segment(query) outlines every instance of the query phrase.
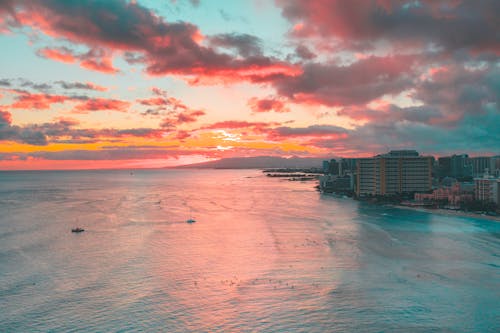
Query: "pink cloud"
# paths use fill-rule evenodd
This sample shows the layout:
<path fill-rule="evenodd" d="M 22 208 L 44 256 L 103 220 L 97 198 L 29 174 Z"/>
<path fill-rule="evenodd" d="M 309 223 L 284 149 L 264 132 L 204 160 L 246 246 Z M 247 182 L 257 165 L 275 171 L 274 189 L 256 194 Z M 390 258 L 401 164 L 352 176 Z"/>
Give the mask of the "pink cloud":
<path fill-rule="evenodd" d="M 256 132 L 260 133 L 265 131 L 273 126 L 279 125 L 279 123 L 273 122 L 252 122 L 236 120 L 229 120 L 227 121 L 217 122 L 212 124 L 201 127 L 200 129 L 250 129 Z"/>
<path fill-rule="evenodd" d="M 176 138 L 180 140 L 183 140 L 191 136 L 191 135 L 188 131 L 180 130 L 182 131 L 178 131 L 176 135 Z"/>
<path fill-rule="evenodd" d="M 205 112 L 201 110 L 186 110 L 181 112 L 174 116 L 170 116 L 164 119 L 162 123 L 159 125 L 163 128 L 173 128 L 179 125 L 189 123 L 193 123 L 197 121 L 199 117 L 205 115 Z"/>
<path fill-rule="evenodd" d="M 38 54 L 43 57 L 46 58 L 66 63 L 74 63 L 77 59 L 72 53 L 65 49 L 49 48 L 43 48 L 38 51 Z"/>
<path fill-rule="evenodd" d="M 301 71 L 295 66 L 256 53 L 245 53 L 243 58 L 217 52 L 213 47 L 201 44 L 202 34 L 195 25 L 185 22 L 167 22 L 156 14 L 137 3 L 124 1 L 83 3 L 73 2 L 62 2 L 55 5 L 44 1 L 34 0 L 19 2 L 15 6 L 7 3 L 7 13 L 13 13 L 12 17 L 17 25 L 29 26 L 55 38 L 68 40 L 76 44 L 87 46 L 90 50 L 87 59 L 83 59 L 81 63 L 82 67 L 107 73 L 115 73 L 119 70 L 112 66 L 111 56 L 116 53 L 125 54 L 125 60 L 131 63 L 144 63 L 148 75 L 172 75 L 189 76 L 189 80 L 194 83 L 213 81 L 244 80 L 257 81 L 277 75 L 293 75 Z M 238 48 L 244 50 L 241 37 L 227 38 L 223 40 L 225 46 Z M 193 81 L 193 76 L 200 78 Z"/>
<path fill-rule="evenodd" d="M 192 111 L 188 111 L 180 113 L 177 118 L 177 124 L 188 123 L 197 121 L 197 118 L 201 116 L 205 115 L 205 112 L 200 110 L 196 110 Z"/>
<path fill-rule="evenodd" d="M 10 125 L 12 121 L 12 116 L 10 112 L 0 110 L 0 129 L 2 126 L 9 125 Z"/>
<path fill-rule="evenodd" d="M 126 101 L 118 100 L 114 99 L 98 98 L 94 98 L 83 101 L 79 104 L 75 106 L 74 111 L 78 113 L 85 113 L 91 111 L 111 110 L 112 111 L 126 112 L 128 109 L 131 103 Z"/>
<path fill-rule="evenodd" d="M 119 70 L 113 66 L 112 62 L 110 58 L 102 58 L 100 59 L 89 59 L 83 60 L 80 62 L 80 66 L 87 69 L 108 74 L 114 74 L 119 72 Z"/>
<path fill-rule="evenodd" d="M 290 112 L 290 110 L 283 101 L 276 97 L 271 97 L 260 99 L 253 97 L 247 102 L 253 112 L 270 112 L 272 111 L 280 113 Z"/>
<path fill-rule="evenodd" d="M 271 129 L 268 134 L 269 138 L 273 140 L 278 141 L 285 139 L 296 138 L 306 139 L 310 140 L 315 138 L 328 139 L 344 139 L 348 137 L 348 131 L 344 128 L 332 125 L 313 125 L 308 127 L 300 128 L 296 128 L 284 126 Z"/>
<path fill-rule="evenodd" d="M 18 94 L 15 102 L 8 106 L 13 109 L 32 109 L 43 110 L 50 109 L 53 104 L 59 103 L 63 103 L 72 99 L 68 97 L 63 95 L 55 95 L 39 93 L 31 93 L 23 91 L 12 91 Z"/>

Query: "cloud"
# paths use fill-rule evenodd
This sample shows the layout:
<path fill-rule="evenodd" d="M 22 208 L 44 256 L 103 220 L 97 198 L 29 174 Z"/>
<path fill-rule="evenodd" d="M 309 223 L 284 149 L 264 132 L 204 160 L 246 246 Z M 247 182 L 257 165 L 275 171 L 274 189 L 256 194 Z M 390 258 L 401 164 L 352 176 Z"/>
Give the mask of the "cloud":
<path fill-rule="evenodd" d="M 201 116 L 205 115 L 205 112 L 200 110 L 194 110 L 190 111 L 182 112 L 178 115 L 177 120 L 177 124 L 188 123 L 197 121 L 197 118 Z"/>
<path fill-rule="evenodd" d="M 187 106 L 181 101 L 173 97 L 168 97 L 164 96 L 166 97 L 153 97 L 145 99 L 141 99 L 137 100 L 140 104 L 148 106 L 157 106 L 162 107 L 167 110 L 174 111 L 178 111 L 187 110 L 190 108 Z"/>
<path fill-rule="evenodd" d="M 69 49 L 64 47 L 60 48 L 50 48 L 46 47 L 41 49 L 37 51 L 37 54 L 41 57 L 50 59 L 66 63 L 74 63 L 77 59 L 77 58 Z"/>
<path fill-rule="evenodd" d="M 152 106 L 165 106 L 170 104 L 171 103 L 168 99 L 161 97 L 153 97 L 151 98 L 143 99 L 139 99 L 138 102 L 143 105 Z"/>
<path fill-rule="evenodd" d="M 41 132 L 32 130 L 28 128 L 29 129 L 24 129 L 18 132 L 18 136 L 17 140 L 14 138 L 15 141 L 20 141 L 20 142 L 32 145 L 43 146 L 47 145 L 48 144 L 47 137 L 42 133 Z"/>
<path fill-rule="evenodd" d="M 287 112 L 292 103 L 325 106 L 350 121 L 348 129 L 328 124 L 290 128 L 284 124 L 230 120 L 197 126 L 199 131 L 222 130 L 238 133 L 248 132 L 265 141 L 285 141 L 329 151 L 344 152 L 383 152 L 390 148 L 410 146 L 427 151 L 440 151 L 472 148 L 493 151 L 498 143 L 498 100 L 500 89 L 498 60 L 499 2 L 490 0 L 467 1 L 455 0 L 430 1 L 388 0 L 317 1 L 277 0 L 277 4 L 292 27 L 285 41 L 287 60 L 267 56 L 263 41 L 251 34 L 235 33 L 204 35 L 197 26 L 188 22 L 170 22 L 135 1 L 116 0 L 82 2 L 55 0 L 21 0 L 0 2 L 0 25 L 27 33 L 43 33 L 69 47 L 44 47 L 37 52 L 40 56 L 112 74 L 120 71 L 118 57 L 132 65 L 141 65 L 148 75 L 176 75 L 192 84 L 230 83 L 249 81 L 271 91 L 269 97 L 248 99 L 248 106 L 254 112 Z M 2 137 L 17 141 L 38 144 L 49 142 L 89 142 L 102 139 L 120 140 L 129 136 L 159 138 L 166 134 L 184 141 L 190 133 L 176 127 L 186 125 L 191 127 L 205 115 L 205 110 L 193 108 L 159 88 L 153 88 L 151 96 L 133 101 L 141 114 L 161 120 L 161 129 L 85 129 L 70 121 L 20 127 L 12 126 L 9 112 L 1 115 Z M 94 84 L 62 81 L 39 83 L 18 79 L 1 79 L 1 89 L 12 94 L 13 103 L 4 106 L 4 110 L 31 109 L 48 110 L 61 103 L 71 103 L 76 113 L 103 110 L 128 111 L 132 102 L 112 99 L 70 95 L 72 88 L 97 92 L 107 89 Z M 68 93 L 46 93 L 61 88 Z"/>
<path fill-rule="evenodd" d="M 303 45 L 299 45 L 295 48 L 295 52 L 298 57 L 304 60 L 310 60 L 315 58 L 316 56 L 316 54 L 311 51 L 307 46 Z"/>
<path fill-rule="evenodd" d="M 12 119 L 10 112 L 0 110 L 0 141 L 8 140 L 33 145 L 43 146 L 48 144 L 46 136 L 42 132 L 29 128 L 23 128 L 16 126 L 11 125 Z"/>
<path fill-rule="evenodd" d="M 77 128 L 80 124 L 78 120 L 60 117 L 55 120 L 57 121 L 40 124 L 30 124 L 23 126 L 11 126 L 11 113 L 4 111 L 0 111 L 0 140 L 9 140 L 36 145 L 46 145 L 49 143 L 57 142 L 72 143 L 76 144 L 81 143 L 96 142 L 100 140 L 119 140 L 132 137 L 156 139 L 162 138 L 165 134 L 165 130 L 153 128 L 134 128 L 124 129 L 104 128 L 100 129 L 82 128 Z"/>
<path fill-rule="evenodd" d="M 269 112 L 273 111 L 279 113 L 290 112 L 290 110 L 282 100 L 276 97 L 271 97 L 260 99 L 254 97 L 248 100 L 248 104 L 253 112 Z"/>
<path fill-rule="evenodd" d="M 55 83 L 60 85 L 61 87 L 62 88 L 68 90 L 73 89 L 90 90 L 103 92 L 108 91 L 108 88 L 89 82 L 84 83 L 80 82 L 79 82 L 78 82 L 56 81 Z"/>
<path fill-rule="evenodd" d="M 456 153 L 466 151 L 494 153 L 499 154 L 498 145 L 500 135 L 496 129 L 500 119 L 499 109 L 486 111 L 483 115 L 475 116 L 468 115 L 456 123 L 456 126 L 446 129 L 419 122 L 403 121 L 368 123 L 351 132 L 348 138 L 344 143 L 354 150 L 360 150 L 382 152 L 390 148 L 405 148 L 412 147 L 420 151 L 428 153 Z M 331 142 L 333 148 L 338 143 Z"/>
<path fill-rule="evenodd" d="M 298 0 L 276 0 L 277 5 L 282 9 L 283 16 L 295 24 L 295 29 L 291 30 L 291 35 L 297 38 L 320 38 L 341 41 L 345 47 L 351 45 L 361 44 L 375 46 L 378 41 L 388 41 L 394 43 L 418 43 L 422 45 L 434 44 L 447 50 L 454 51 L 461 49 L 500 52 L 497 32 L 499 27 L 496 13 L 500 12 L 500 3 L 495 0 L 466 1 L 443 0 L 439 1 L 431 0 L 411 1 L 389 0 L 375 0 L 371 1 L 359 0 L 320 0 L 316 1 Z"/>
<path fill-rule="evenodd" d="M 0 128 L 10 125 L 12 121 L 12 117 L 10 113 L 6 111 L 1 111 L 0 109 Z"/>
<path fill-rule="evenodd" d="M 354 120 L 375 123 L 381 123 L 385 122 L 389 119 L 394 122 L 403 121 L 417 122 L 432 125 L 443 122 L 445 117 L 439 108 L 425 105 L 420 106 L 402 107 L 392 104 L 382 104 L 375 108 L 371 108 L 366 106 L 354 106 L 342 108 L 341 110 L 337 111 L 337 115 L 342 116 L 346 116 Z"/>
<path fill-rule="evenodd" d="M 127 147 L 122 147 L 120 148 L 112 148 L 100 150 L 82 150 L 78 149 L 55 152 L 47 152 L 43 151 L 30 153 L 16 153 L 17 159 L 40 159 L 56 161 L 72 161 L 77 160 L 81 161 L 96 160 L 109 160 L 113 161 L 138 159 L 157 159 L 178 158 L 179 156 L 190 155 L 208 154 L 208 152 L 201 150 L 190 150 L 158 148 L 154 149 Z M 5 160 L 11 158 L 13 154 L 0 154 L 0 160 Z"/>
<path fill-rule="evenodd" d="M 21 95 L 27 95 L 32 94 L 28 91 L 22 89 L 29 88 L 38 91 L 44 92 L 48 95 L 50 95 L 46 92 L 53 90 L 55 84 L 66 90 L 78 89 L 82 90 L 97 91 L 103 92 L 108 90 L 107 88 L 90 82 L 83 83 L 81 82 L 71 82 L 59 80 L 60 81 L 38 83 L 33 81 L 22 78 L 8 80 L 10 79 L 4 79 L 0 80 L 0 86 L 9 87 L 11 88 L 6 90 L 12 94 Z"/>
<path fill-rule="evenodd" d="M 70 97 L 62 95 L 57 95 L 41 93 L 30 93 L 26 91 L 19 91 L 19 90 L 15 92 L 18 94 L 15 99 L 15 102 L 8 106 L 9 108 L 16 109 L 27 109 L 46 110 L 51 108 L 53 104 L 62 103 L 72 99 Z"/>
<path fill-rule="evenodd" d="M 408 115 L 392 118 L 377 117 L 374 121 L 348 129 L 330 125 L 316 125 L 305 127 L 288 127 L 284 126 L 268 129 L 268 139 L 276 141 L 288 140 L 292 139 L 308 146 L 328 151 L 332 156 L 350 156 L 357 157 L 361 154 L 367 156 L 386 152 L 392 149 L 405 149 L 412 148 L 426 154 L 448 154 L 468 152 L 491 154 L 499 154 L 500 133 L 497 129 L 500 118 L 500 113 L 497 106 L 491 105 L 478 115 L 468 114 L 456 122 L 455 126 L 445 129 L 428 123 L 429 115 L 420 116 L 416 110 L 411 111 L 402 109 L 398 112 L 416 112 L 413 122 Z M 435 111 L 428 111 L 432 116 Z"/>
<path fill-rule="evenodd" d="M 208 125 L 202 127 L 199 129 L 253 129 L 254 131 L 261 132 L 264 130 L 277 125 L 277 123 L 261 122 L 252 122 L 236 120 L 230 120 L 218 122 Z"/>
<path fill-rule="evenodd" d="M 199 117 L 205 115 L 205 112 L 201 110 L 188 110 L 180 112 L 176 115 L 165 118 L 161 124 L 160 123 L 160 127 L 164 128 L 168 128 L 172 129 L 179 125 L 181 125 L 187 123 L 192 123 L 197 121 Z"/>
<path fill-rule="evenodd" d="M 41 57 L 66 63 L 73 63 L 79 61 L 81 67 L 90 70 L 108 74 L 114 74 L 120 72 L 120 70 L 114 67 L 112 63 L 112 52 L 107 52 L 101 48 L 92 48 L 87 52 L 78 54 L 66 47 L 52 48 L 46 48 L 48 47 L 37 50 L 37 55 Z"/>
<path fill-rule="evenodd" d="M 160 116 L 162 113 L 162 109 L 156 108 L 158 109 L 148 109 L 142 112 L 141 111 L 141 115 L 146 116 L 151 116 L 155 117 L 156 116 Z"/>
<path fill-rule="evenodd" d="M 74 95 L 70 96 L 44 93 L 32 93 L 22 90 L 10 90 L 11 93 L 17 94 L 13 103 L 4 107 L 12 109 L 43 110 L 51 109 L 53 104 L 58 104 L 68 102 L 72 102 L 77 103 L 73 110 L 76 113 L 85 113 L 93 111 L 110 110 L 110 111 L 127 112 L 131 104 L 130 102 L 121 100 L 96 97 L 80 96 Z M 63 85 L 79 87 L 84 87 L 87 89 L 100 89 L 102 88 L 91 84 L 86 85 L 80 84 L 73 84 L 63 83 Z M 62 84 L 60 80 L 58 84 Z"/>
<path fill-rule="evenodd" d="M 462 65 L 450 63 L 446 66 L 435 68 L 430 68 L 424 78 L 417 80 L 408 95 L 421 104 L 416 106 L 400 107 L 396 105 L 382 101 L 375 101 L 378 106 L 356 105 L 346 106 L 337 111 L 337 115 L 346 116 L 352 119 L 370 122 L 383 122 L 390 118 L 392 122 L 403 121 L 417 122 L 442 128 L 455 127 L 467 114 L 473 117 L 483 115 L 490 106 L 498 107 L 498 98 L 500 90 L 500 70 L 497 66 L 484 64 L 481 68 L 467 68 Z"/>
<path fill-rule="evenodd" d="M 186 22 L 167 22 L 153 12 L 135 2 L 119 0 L 85 2 L 25 0 L 14 3 L 10 2 L 3 2 L 3 16 L 8 15 L 12 26 L 27 26 L 40 31 L 50 36 L 68 41 L 76 45 L 83 45 L 90 48 L 81 63 L 83 67 L 108 73 L 115 73 L 119 70 L 112 63 L 113 55 L 126 53 L 125 60 L 131 63 L 142 63 L 146 66 L 145 71 L 151 75 L 170 75 L 191 76 L 191 83 L 244 80 L 257 81 L 275 75 L 294 75 L 301 70 L 285 62 L 258 54 L 254 54 L 255 49 L 252 45 L 252 36 L 236 35 L 228 36 L 221 38 L 225 43 L 233 46 L 243 53 L 250 52 L 248 56 L 237 57 L 217 52 L 209 46 L 202 45 L 203 37 L 197 26 Z"/>
<path fill-rule="evenodd" d="M 295 103 L 320 104 L 331 106 L 340 106 L 365 104 L 384 95 L 389 94 L 395 95 L 411 87 L 414 82 L 413 78 L 414 66 L 418 60 L 415 56 L 399 55 L 382 57 L 372 56 L 344 66 L 335 64 L 309 63 L 304 65 L 302 74 L 292 77 L 279 77 L 272 83 L 280 96 L 284 96 Z"/>
<path fill-rule="evenodd" d="M 439 109 L 443 116 L 444 120 L 449 119 L 459 120 L 466 114 L 481 114 L 486 106 L 493 104 L 498 105 L 500 93 L 500 68 L 496 65 L 485 65 L 481 68 L 470 69 L 458 64 L 451 64 L 451 65 L 439 68 L 439 70 L 432 71 L 428 78 L 419 81 L 414 90 L 412 97 L 420 101 L 426 105 Z"/>
<path fill-rule="evenodd" d="M 177 126 L 182 124 L 196 122 L 198 118 L 206 114 L 203 110 L 191 108 L 178 99 L 173 97 L 169 97 L 167 92 L 157 87 L 152 87 L 151 90 L 154 96 L 146 99 L 139 99 L 136 101 L 142 105 L 154 107 L 140 114 L 143 114 L 141 115 L 154 116 L 166 114 L 169 116 L 164 119 L 160 125 L 163 128 L 168 128 L 172 129 Z"/>
<path fill-rule="evenodd" d="M 80 66 L 87 69 L 107 74 L 114 74 L 120 72 L 120 70 L 114 67 L 112 61 L 112 57 L 110 53 L 105 51 L 102 49 L 92 49 L 88 52 L 78 57 L 81 59 Z"/>
<path fill-rule="evenodd" d="M 210 45 L 217 47 L 232 49 L 236 50 L 239 55 L 243 57 L 256 56 L 262 55 L 261 40 L 253 35 L 245 34 L 231 33 L 226 34 L 220 34 L 210 37 Z"/>
<path fill-rule="evenodd" d="M 188 131 L 180 130 L 182 131 L 178 131 L 176 135 L 176 138 L 180 140 L 183 140 L 191 136 L 191 135 Z"/>
<path fill-rule="evenodd" d="M 122 112 L 126 112 L 131 104 L 131 103 L 126 101 L 114 99 L 100 98 L 89 98 L 74 107 L 73 111 L 79 113 L 86 113 L 92 111 L 97 111 L 108 110 Z"/>
<path fill-rule="evenodd" d="M 19 82 L 20 80 L 20 86 L 24 88 L 30 88 L 39 91 L 44 91 L 44 92 L 49 90 L 53 87 L 50 84 L 46 83 L 36 83 L 32 81 L 24 79 L 18 79 Z"/>
<path fill-rule="evenodd" d="M 275 128 L 269 131 L 269 137 L 274 140 L 280 140 L 284 138 L 308 138 L 312 137 L 335 138 L 343 138 L 347 136 L 348 131 L 344 128 L 332 125 L 311 125 L 311 126 L 299 128 L 295 128 L 284 126 Z"/>

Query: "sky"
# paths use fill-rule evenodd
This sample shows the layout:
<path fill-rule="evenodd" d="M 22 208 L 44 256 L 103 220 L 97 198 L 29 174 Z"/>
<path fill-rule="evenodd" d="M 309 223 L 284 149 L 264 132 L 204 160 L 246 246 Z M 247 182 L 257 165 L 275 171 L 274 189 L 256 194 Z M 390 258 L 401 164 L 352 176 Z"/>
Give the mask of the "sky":
<path fill-rule="evenodd" d="M 468 153 L 472 156 L 500 154 L 500 17 L 500 0 L 314 0 L 239 0 L 163 0 L 0 0 L 0 169 L 63 169 L 163 167 L 208 161 L 220 158 L 253 156 L 342 157 L 370 156 L 393 149 L 415 149 L 424 154 L 443 156 L 458 153 Z"/>

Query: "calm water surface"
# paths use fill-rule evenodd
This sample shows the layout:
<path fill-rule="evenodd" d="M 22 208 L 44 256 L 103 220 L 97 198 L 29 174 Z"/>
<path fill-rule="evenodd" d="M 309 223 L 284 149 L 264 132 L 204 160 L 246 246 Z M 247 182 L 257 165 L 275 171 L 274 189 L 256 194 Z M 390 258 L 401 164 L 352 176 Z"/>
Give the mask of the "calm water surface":
<path fill-rule="evenodd" d="M 470 218 L 449 217 L 377 206 L 321 195 L 314 190 L 314 183 L 301 183 L 267 178 L 256 170 L 232 171 L 143 170 L 139 171 L 13 172 L 0 172 L 0 332 L 410 332 L 500 332 L 500 223 Z M 77 225 L 86 228 L 85 233 L 73 234 L 69 230 Z M 184 223 L 191 215 L 198 221 L 193 224 Z"/>

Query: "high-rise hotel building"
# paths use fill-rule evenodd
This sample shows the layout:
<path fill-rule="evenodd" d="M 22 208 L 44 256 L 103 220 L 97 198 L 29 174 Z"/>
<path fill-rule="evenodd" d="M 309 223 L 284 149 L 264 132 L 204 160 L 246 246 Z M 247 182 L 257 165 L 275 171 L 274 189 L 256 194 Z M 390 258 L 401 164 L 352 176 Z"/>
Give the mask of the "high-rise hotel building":
<path fill-rule="evenodd" d="M 474 178 L 474 189 L 475 199 L 478 200 L 488 202 L 494 202 L 498 205 L 500 205 L 500 179 L 485 173 L 483 177 Z"/>
<path fill-rule="evenodd" d="M 396 151 L 390 151 L 388 154 L 380 155 L 370 158 L 364 158 L 358 159 L 357 168 L 357 176 L 356 193 L 359 196 L 372 195 L 394 195 L 400 193 L 423 192 L 431 190 L 432 182 L 432 168 L 433 158 L 429 156 L 419 156 L 418 152 L 411 150 L 398 150 Z"/>

